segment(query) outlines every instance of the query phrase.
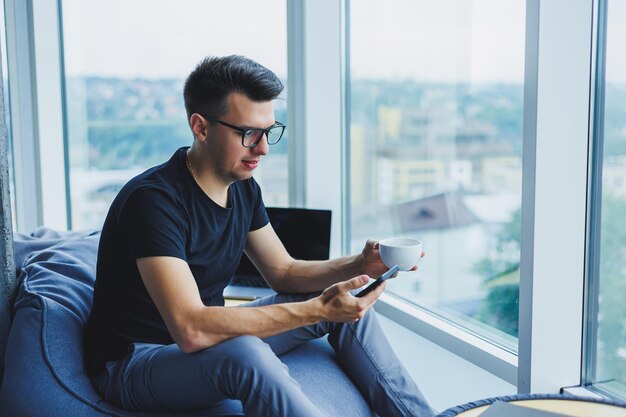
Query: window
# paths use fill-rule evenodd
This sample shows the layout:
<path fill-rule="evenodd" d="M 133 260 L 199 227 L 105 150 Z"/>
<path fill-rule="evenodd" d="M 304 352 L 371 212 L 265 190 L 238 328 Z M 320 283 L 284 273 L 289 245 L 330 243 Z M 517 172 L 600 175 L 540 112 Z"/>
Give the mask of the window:
<path fill-rule="evenodd" d="M 382 8 L 373 0 L 364 0 L 350 3 L 350 190 L 351 252 L 358 252 L 366 239 L 404 236 L 422 239 L 427 256 L 421 262 L 419 274 L 404 273 L 389 283 L 388 292 L 429 309 L 501 344 L 512 351 L 517 350 L 521 186 L 524 58 L 525 2 L 521 0 L 496 1 L 480 0 L 415 1 L 391 0 Z"/>
<path fill-rule="evenodd" d="M 284 0 L 265 1 L 241 0 L 226 2 L 208 2 L 200 0 L 163 1 L 155 8 L 150 0 L 117 0 L 106 2 L 86 2 L 78 0 L 62 0 L 66 103 L 72 223 L 73 229 L 100 228 L 112 200 L 123 184 L 133 176 L 152 166 L 166 161 L 178 147 L 191 145 L 192 136 L 187 125 L 182 96 L 183 80 L 199 61 L 207 55 L 241 54 L 256 60 L 273 70 L 286 84 L 287 64 L 286 23 L 286 5 Z M 270 153 L 254 176 L 262 184 L 266 205 L 288 205 L 287 140 L 283 139 Z M 287 122 L 286 91 L 275 103 L 276 120 Z"/>
<path fill-rule="evenodd" d="M 626 36 L 626 29 L 622 23 L 626 17 L 626 3 L 622 1 L 600 1 L 599 53 L 604 55 L 606 61 L 598 63 L 598 73 L 595 130 L 596 173 L 602 181 L 595 181 L 598 187 L 594 195 L 595 221 L 592 221 L 592 237 L 590 251 L 592 255 L 591 284 L 590 334 L 587 361 L 587 373 L 585 382 L 608 394 L 626 399 L 626 304 L 622 301 L 626 290 L 626 225 L 623 218 L 626 211 L 626 101 L 626 49 L 622 41 Z"/>

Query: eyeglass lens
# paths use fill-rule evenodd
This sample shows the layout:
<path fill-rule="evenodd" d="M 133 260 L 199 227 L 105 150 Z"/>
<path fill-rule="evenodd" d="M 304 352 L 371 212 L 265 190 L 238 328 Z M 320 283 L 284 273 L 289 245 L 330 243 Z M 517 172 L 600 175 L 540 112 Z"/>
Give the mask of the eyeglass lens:
<path fill-rule="evenodd" d="M 282 135 L 284 127 L 280 126 L 275 126 L 266 131 L 262 129 L 249 129 L 245 131 L 243 138 L 244 146 L 250 147 L 255 145 L 262 139 L 263 135 L 267 132 L 267 140 L 269 145 L 273 145 L 279 141 Z"/>

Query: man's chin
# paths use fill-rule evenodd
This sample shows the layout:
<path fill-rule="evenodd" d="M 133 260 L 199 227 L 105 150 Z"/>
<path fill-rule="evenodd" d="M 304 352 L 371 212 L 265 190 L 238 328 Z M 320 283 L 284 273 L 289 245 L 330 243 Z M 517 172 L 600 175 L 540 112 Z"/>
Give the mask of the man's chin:
<path fill-rule="evenodd" d="M 239 181 L 244 181 L 249 179 L 252 178 L 254 173 L 251 171 L 248 171 L 244 172 L 237 172 L 233 177 L 234 180 Z"/>

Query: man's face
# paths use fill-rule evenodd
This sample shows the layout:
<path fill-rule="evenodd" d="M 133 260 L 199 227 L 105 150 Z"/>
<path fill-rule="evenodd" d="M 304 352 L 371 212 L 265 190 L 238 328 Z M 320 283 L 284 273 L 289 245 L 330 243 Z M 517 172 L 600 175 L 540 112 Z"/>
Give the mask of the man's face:
<path fill-rule="evenodd" d="M 259 164 L 262 157 L 268 153 L 269 147 L 265 136 L 254 148 L 247 148 L 242 145 L 242 136 L 240 132 L 231 128 L 218 123 L 210 123 L 207 128 L 208 157 L 216 175 L 227 184 L 240 180 L 249 179 Z M 221 121 L 243 128 L 270 128 L 275 122 L 273 105 L 272 101 L 264 102 L 255 102 L 240 94 L 232 93 L 227 99 L 229 112 L 220 117 Z"/>

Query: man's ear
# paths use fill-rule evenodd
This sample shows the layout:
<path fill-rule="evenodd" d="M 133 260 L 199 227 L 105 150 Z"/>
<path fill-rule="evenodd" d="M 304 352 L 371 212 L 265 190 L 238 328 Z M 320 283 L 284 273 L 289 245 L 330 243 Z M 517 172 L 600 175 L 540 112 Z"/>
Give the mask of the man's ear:
<path fill-rule="evenodd" d="M 200 115 L 196 113 L 193 113 L 190 118 L 189 123 L 194 136 L 197 140 L 202 141 L 206 140 L 207 134 L 207 127 L 205 119 Z"/>

